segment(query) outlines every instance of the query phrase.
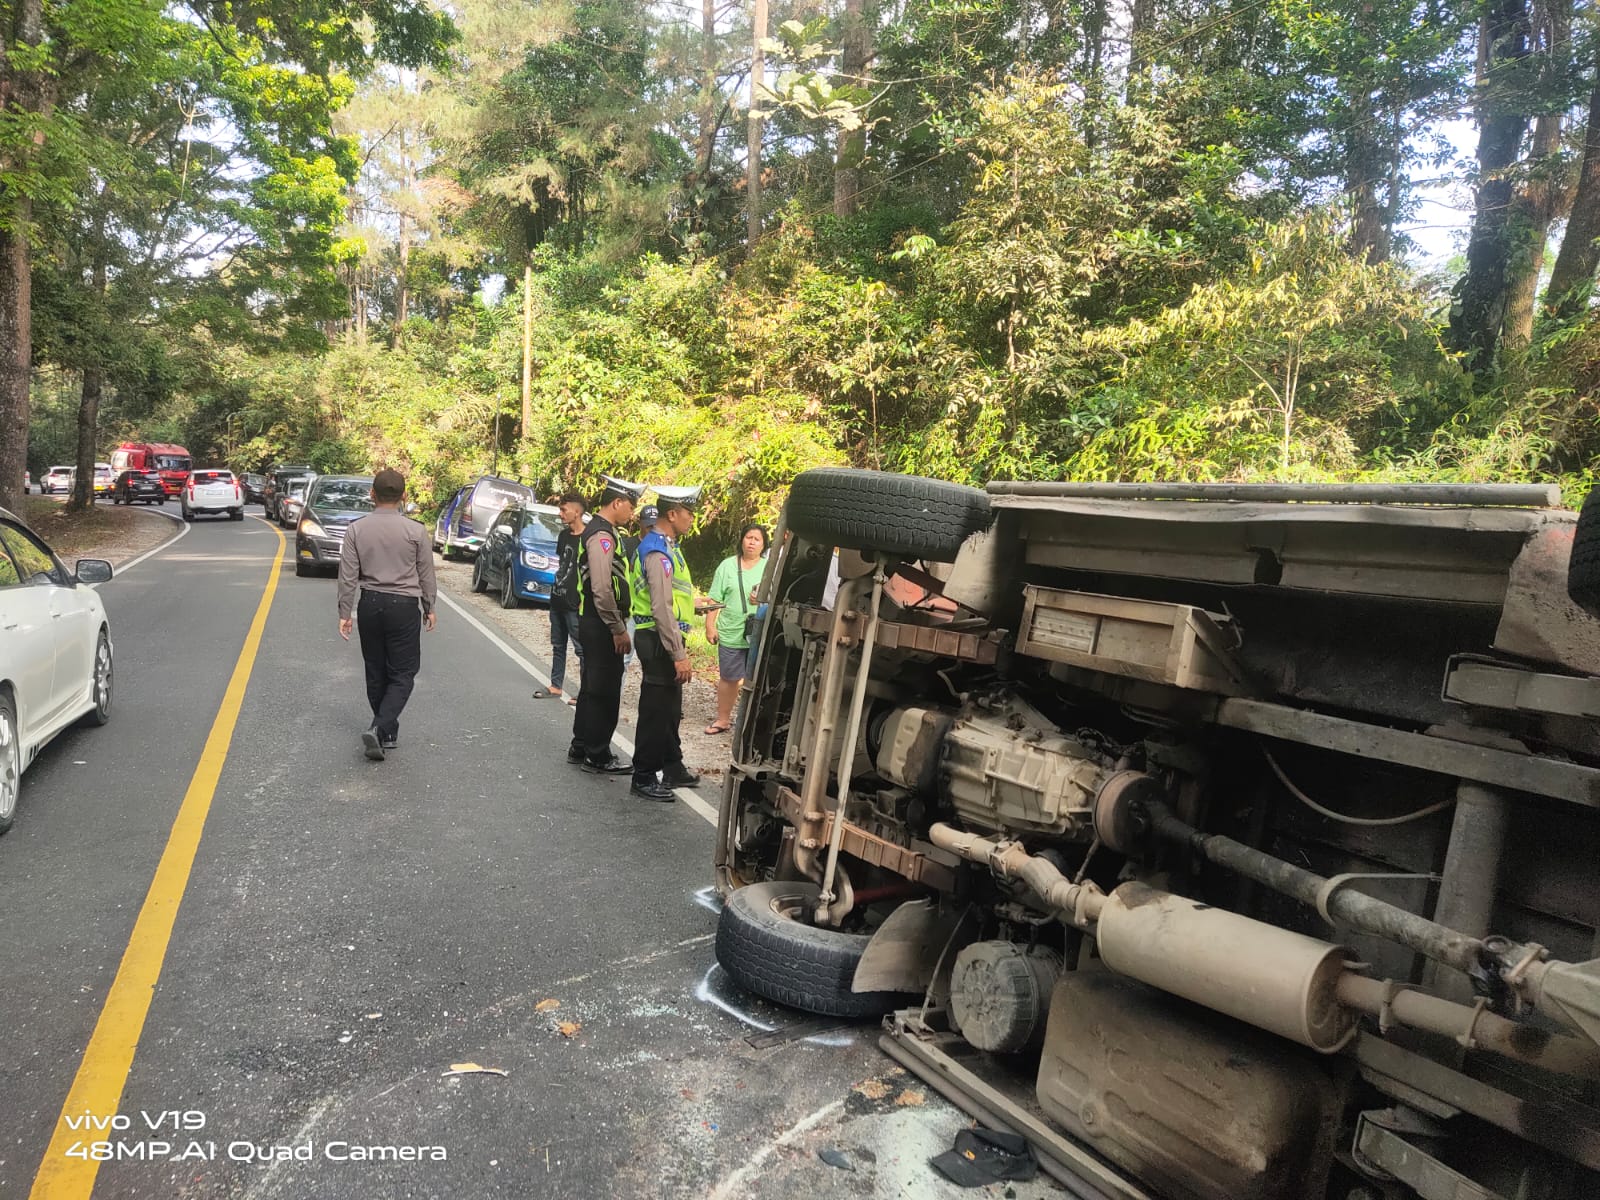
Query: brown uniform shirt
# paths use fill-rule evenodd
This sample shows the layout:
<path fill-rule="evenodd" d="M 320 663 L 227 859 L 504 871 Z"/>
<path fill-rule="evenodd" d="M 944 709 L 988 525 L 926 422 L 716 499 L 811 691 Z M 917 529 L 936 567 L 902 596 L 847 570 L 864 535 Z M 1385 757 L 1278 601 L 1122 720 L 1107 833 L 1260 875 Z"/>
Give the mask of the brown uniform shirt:
<path fill-rule="evenodd" d="M 431 547 L 424 527 L 393 509 L 380 508 L 350 523 L 343 543 L 338 578 L 337 609 L 341 619 L 351 617 L 359 589 L 379 593 L 419 597 L 425 613 L 434 610 L 437 589 Z"/>

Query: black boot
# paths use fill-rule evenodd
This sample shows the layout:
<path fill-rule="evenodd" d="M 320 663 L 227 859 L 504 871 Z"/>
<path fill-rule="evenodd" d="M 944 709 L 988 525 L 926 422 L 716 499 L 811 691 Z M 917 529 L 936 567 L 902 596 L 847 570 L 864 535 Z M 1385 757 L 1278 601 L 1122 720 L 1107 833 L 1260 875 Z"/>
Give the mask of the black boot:
<path fill-rule="evenodd" d="M 581 743 L 573 742 L 569 747 L 566 755 L 567 763 L 575 765 L 582 765 L 587 757 L 587 751 Z"/>
<path fill-rule="evenodd" d="M 366 757 L 370 760 L 382 762 L 385 758 L 385 752 L 378 734 L 375 728 L 370 728 L 362 733 L 361 737 Z"/>
<path fill-rule="evenodd" d="M 583 769 L 587 772 L 595 774 L 626 774 L 632 771 L 632 762 L 612 752 L 602 759 L 596 759 L 592 757 L 586 757 L 583 764 Z"/>
<path fill-rule="evenodd" d="M 660 802 L 671 802 L 675 800 L 675 794 L 671 787 L 659 781 L 655 774 L 642 775 L 635 772 L 630 789 L 630 795 L 643 799 Z"/>
<path fill-rule="evenodd" d="M 661 773 L 663 783 L 670 787 L 675 788 L 681 787 L 692 788 L 699 782 L 698 774 L 688 769 L 681 761 L 668 765 Z"/>

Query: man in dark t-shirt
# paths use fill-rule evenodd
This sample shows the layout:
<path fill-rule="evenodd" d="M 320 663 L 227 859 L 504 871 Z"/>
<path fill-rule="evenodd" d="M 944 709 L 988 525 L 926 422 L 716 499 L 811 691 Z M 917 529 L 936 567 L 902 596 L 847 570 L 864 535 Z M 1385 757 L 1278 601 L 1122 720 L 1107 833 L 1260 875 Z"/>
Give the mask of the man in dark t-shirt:
<path fill-rule="evenodd" d="M 550 695 L 562 698 L 568 645 L 570 640 L 581 668 L 583 652 L 578 636 L 579 606 L 579 549 L 587 506 L 583 497 L 576 493 L 567 493 L 558 500 L 560 519 L 565 527 L 559 535 L 557 543 L 557 566 L 549 604 L 552 642 Z"/>

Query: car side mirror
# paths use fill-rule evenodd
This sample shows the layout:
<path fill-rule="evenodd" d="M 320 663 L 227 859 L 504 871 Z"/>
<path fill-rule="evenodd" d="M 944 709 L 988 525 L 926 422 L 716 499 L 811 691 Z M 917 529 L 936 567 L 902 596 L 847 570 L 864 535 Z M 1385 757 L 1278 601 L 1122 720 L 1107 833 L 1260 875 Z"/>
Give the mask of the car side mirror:
<path fill-rule="evenodd" d="M 97 559 L 79 559 L 75 565 L 75 581 L 81 584 L 97 584 L 109 581 L 113 576 L 113 567 L 108 561 Z"/>
<path fill-rule="evenodd" d="M 504 534 L 509 535 L 512 531 L 512 527 L 508 524 L 503 524 L 495 527 L 493 531 L 496 534 Z"/>

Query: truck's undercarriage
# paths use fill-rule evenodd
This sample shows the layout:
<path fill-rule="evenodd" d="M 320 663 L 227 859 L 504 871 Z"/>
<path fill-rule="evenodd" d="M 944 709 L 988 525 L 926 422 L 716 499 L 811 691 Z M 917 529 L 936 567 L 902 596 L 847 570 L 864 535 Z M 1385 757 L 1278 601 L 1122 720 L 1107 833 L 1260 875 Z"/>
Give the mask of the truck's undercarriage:
<path fill-rule="evenodd" d="M 769 606 L 741 713 L 718 839 L 719 959 L 737 981 L 777 1001 L 844 1016 L 894 1012 L 885 1048 L 975 1112 L 1031 1135 L 1046 1160 L 1086 1194 L 1205 1198 L 1600 1195 L 1600 960 L 1600 871 L 1600 622 L 1567 585 L 1576 520 L 1541 489 L 1181 489 L 992 484 L 988 496 L 924 480 L 831 470 L 798 479 L 760 597 Z"/>

